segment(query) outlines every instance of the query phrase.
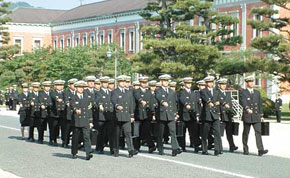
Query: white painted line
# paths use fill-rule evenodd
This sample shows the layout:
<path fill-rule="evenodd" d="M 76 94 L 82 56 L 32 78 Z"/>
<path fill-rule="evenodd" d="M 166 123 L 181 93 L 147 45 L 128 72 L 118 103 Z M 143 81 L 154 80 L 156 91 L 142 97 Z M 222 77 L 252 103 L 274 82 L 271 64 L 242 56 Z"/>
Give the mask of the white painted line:
<path fill-rule="evenodd" d="M 12 130 L 20 131 L 20 128 L 18 129 L 10 127 L 0 125 L 1 128 L 4 128 Z M 26 132 L 27 132 L 27 131 L 26 130 Z"/>
<path fill-rule="evenodd" d="M 254 178 L 251 176 L 249 176 L 241 174 L 231 172 L 219 169 L 212 168 L 204 166 L 188 163 L 180 161 L 179 161 L 168 159 L 152 156 L 145 154 L 140 153 L 137 155 L 143 157 L 157 160 L 162 161 L 164 161 L 172 163 L 178 164 L 195 168 L 202 169 L 214 172 L 228 175 L 237 177 L 246 178 Z M 0 125 L 1 129 L 2 128 L 13 130 L 19 131 L 19 129 L 14 128 Z M 125 153 L 129 153 L 126 151 L 120 150 L 120 152 Z"/>
<path fill-rule="evenodd" d="M 0 177 L 3 178 L 22 178 L 11 173 L 4 171 L 1 169 L 0 170 Z"/>

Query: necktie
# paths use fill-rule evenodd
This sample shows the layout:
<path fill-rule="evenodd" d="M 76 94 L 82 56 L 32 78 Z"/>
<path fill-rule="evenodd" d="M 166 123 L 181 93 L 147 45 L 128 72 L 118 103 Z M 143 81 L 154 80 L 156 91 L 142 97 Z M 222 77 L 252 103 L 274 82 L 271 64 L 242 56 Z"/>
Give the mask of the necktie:
<path fill-rule="evenodd" d="M 83 99 L 83 95 L 80 95 L 80 99 Z"/>

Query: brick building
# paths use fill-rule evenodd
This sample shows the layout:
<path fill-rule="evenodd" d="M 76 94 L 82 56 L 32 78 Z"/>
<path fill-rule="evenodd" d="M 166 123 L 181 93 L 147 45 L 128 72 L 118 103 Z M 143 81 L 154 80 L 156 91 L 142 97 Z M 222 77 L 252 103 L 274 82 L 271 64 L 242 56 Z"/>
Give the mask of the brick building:
<path fill-rule="evenodd" d="M 142 36 L 139 28 L 144 24 L 148 23 L 138 15 L 150 0 L 108 0 L 104 1 L 80 6 L 70 10 L 64 11 L 41 9 L 28 9 L 22 8 L 18 9 L 11 14 L 12 21 L 8 25 L 12 40 L 9 44 L 19 44 L 19 36 L 21 40 L 22 51 L 32 52 L 33 47 L 38 46 L 42 47 L 51 45 L 55 49 L 63 49 L 80 45 L 89 45 L 94 44 L 98 45 L 106 43 L 115 43 L 121 46 L 123 50 L 129 53 L 135 53 L 142 50 Z M 232 35 L 241 35 L 243 38 L 243 43 L 234 48 L 230 47 L 226 47 L 224 52 L 227 53 L 233 50 L 245 50 L 250 48 L 250 43 L 253 38 L 260 36 L 267 35 L 267 32 L 262 32 L 252 29 L 250 25 L 247 25 L 247 19 L 256 19 L 263 20 L 261 17 L 251 13 L 252 8 L 269 6 L 258 0 L 214 0 L 214 8 L 223 13 L 229 14 L 237 18 L 241 21 L 229 28 L 236 30 Z M 275 99 L 277 93 L 280 89 L 280 85 L 277 79 L 272 80 L 262 79 L 255 73 L 256 77 L 255 85 L 266 90 L 269 98 Z M 283 90 L 283 100 L 288 103 L 290 96 L 290 90 Z M 274 6 L 270 7 L 280 11 L 280 16 L 285 16 L 289 12 Z M 203 20 L 197 18 L 185 23 L 196 24 L 202 24 Z M 31 13 L 36 13 L 30 18 L 26 17 Z M 219 27 L 211 27 L 214 29 Z"/>
<path fill-rule="evenodd" d="M 9 16 L 12 20 L 5 25 L 9 28 L 10 40 L 8 45 L 20 45 L 21 49 L 20 55 L 24 52 L 32 52 L 34 48 L 46 47 L 51 45 L 51 28 L 49 24 L 51 20 L 56 18 L 64 12 L 63 10 L 36 9 L 32 8 L 19 8 L 15 10 Z"/>

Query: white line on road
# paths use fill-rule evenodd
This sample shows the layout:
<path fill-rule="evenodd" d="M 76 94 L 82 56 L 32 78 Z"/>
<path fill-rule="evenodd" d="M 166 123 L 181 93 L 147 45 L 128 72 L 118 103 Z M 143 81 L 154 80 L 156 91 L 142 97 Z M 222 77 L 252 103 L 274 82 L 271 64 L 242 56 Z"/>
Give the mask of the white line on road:
<path fill-rule="evenodd" d="M 22 178 L 11 173 L 4 171 L 1 169 L 0 170 L 0 177 L 3 178 Z"/>
<path fill-rule="evenodd" d="M 164 161 L 172 163 L 178 164 L 195 168 L 206 170 L 218 173 L 220 173 L 232 176 L 244 178 L 254 178 L 251 176 L 249 176 L 241 174 L 231 172 L 219 169 L 212 168 L 204 166 L 188 163 L 180 161 L 179 161 L 168 159 L 152 156 L 140 153 L 137 155 L 143 157 L 157 160 L 162 161 Z M 0 128 L 3 128 L 13 130 L 19 131 L 20 130 L 12 127 L 9 127 L 1 125 L 0 124 Z M 124 151 L 120 150 L 120 152 L 126 153 L 128 152 Z M 1 172 L 1 168 L 0 170 Z"/>

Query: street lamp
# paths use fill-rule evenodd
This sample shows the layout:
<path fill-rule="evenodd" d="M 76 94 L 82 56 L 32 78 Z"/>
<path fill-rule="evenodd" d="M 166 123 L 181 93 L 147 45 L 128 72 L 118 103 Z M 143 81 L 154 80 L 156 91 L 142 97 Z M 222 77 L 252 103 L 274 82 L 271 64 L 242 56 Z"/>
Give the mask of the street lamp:
<path fill-rule="evenodd" d="M 116 82 L 117 74 L 117 47 L 115 47 L 115 86 L 117 86 L 117 80 Z M 112 57 L 112 52 L 110 48 L 110 46 L 107 52 L 107 57 L 110 58 Z"/>

